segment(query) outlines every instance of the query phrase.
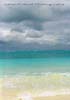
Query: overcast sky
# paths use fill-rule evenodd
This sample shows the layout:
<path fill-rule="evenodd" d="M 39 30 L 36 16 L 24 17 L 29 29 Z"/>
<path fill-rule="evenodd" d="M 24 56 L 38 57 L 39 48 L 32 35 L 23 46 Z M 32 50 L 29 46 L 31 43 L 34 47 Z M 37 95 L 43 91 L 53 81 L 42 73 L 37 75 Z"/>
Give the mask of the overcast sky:
<path fill-rule="evenodd" d="M 49 0 L 51 1 L 47 0 L 0 0 L 0 50 L 35 50 L 58 49 L 70 49 L 70 0 Z M 36 3 L 38 2 L 42 4 L 40 5 L 22 5 L 22 3 Z M 47 5 L 42 5 L 43 3 L 47 3 L 45 4 L 51 3 L 52 4 L 51 6 Z M 10 3 L 17 4 L 15 5 L 9 5 L 7 4 L 12 4 Z M 58 4 L 56 3 L 61 3 L 61 4 L 56 6 L 56 5 L 53 4 Z M 17 5 L 18 4 L 16 3 L 20 3 L 20 5 Z M 62 5 L 63 4 L 65 5 Z"/>

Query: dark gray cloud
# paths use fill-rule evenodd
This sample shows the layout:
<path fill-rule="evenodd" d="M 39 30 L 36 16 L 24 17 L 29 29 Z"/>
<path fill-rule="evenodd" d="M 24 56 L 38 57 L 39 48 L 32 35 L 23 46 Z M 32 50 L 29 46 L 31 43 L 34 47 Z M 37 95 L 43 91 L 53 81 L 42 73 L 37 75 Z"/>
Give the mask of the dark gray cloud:
<path fill-rule="evenodd" d="M 14 7 L 4 6 L 2 9 L 0 6 L 1 10 L 3 10 L 3 12 L 0 13 L 0 20 L 1 22 L 7 22 L 8 23 L 8 22 L 22 22 L 22 21 L 27 21 L 28 20 L 28 21 L 33 21 L 33 22 L 36 21 L 36 22 L 42 22 L 42 21 L 48 20 L 48 18 L 45 18 L 45 17 L 44 18 L 42 16 L 39 16 L 39 14 L 40 12 L 39 12 L 40 11 L 40 9 L 38 9 L 38 7 L 34 7 L 34 8 L 32 8 L 33 6 L 30 6 L 26 8 L 26 7 L 20 6 L 20 7 L 15 7 L 15 6 Z M 38 9 L 37 13 L 34 12 L 34 10 L 37 10 Z M 38 13 L 39 12 L 39 13 Z M 37 14 L 38 13 L 38 14 Z"/>
<path fill-rule="evenodd" d="M 32 49 L 70 49 L 70 5 L 69 7 L 70 2 L 65 0 L 62 1 L 65 3 L 64 6 L 54 6 L 50 7 L 46 6 L 14 6 L 4 5 L 4 3 L 7 1 L 3 0 L 2 2 L 3 4 L 0 4 L 1 5 L 0 8 L 0 50 L 5 50 L 3 49 L 10 50 L 15 50 Z M 57 0 L 51 0 L 51 3 L 56 3 Z M 43 0 L 46 2 L 49 0 Z M 41 4 L 43 1 L 40 0 Z M 17 1 L 15 0 L 15 4 Z M 33 2 L 31 0 L 28 1 L 31 2 L 29 1 Z M 61 2 L 60 0 L 58 1 Z M 11 0 L 10 1 L 11 3 Z"/>

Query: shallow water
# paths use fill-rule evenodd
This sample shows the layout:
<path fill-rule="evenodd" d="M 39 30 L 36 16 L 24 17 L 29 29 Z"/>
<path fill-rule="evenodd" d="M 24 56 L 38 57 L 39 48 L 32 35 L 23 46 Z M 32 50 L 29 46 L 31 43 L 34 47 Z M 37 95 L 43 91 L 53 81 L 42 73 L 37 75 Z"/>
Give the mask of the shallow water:
<path fill-rule="evenodd" d="M 4 75 L 7 74 L 5 75 L 11 74 L 9 75 L 21 74 L 26 72 L 27 73 L 34 73 L 49 72 L 65 72 L 63 73 L 68 72 L 70 72 L 70 57 L 51 57 L 53 58 L 49 57 L 51 58 L 26 58 L 20 59 L 22 58 L 16 59 L 0 59 L 0 75 Z"/>

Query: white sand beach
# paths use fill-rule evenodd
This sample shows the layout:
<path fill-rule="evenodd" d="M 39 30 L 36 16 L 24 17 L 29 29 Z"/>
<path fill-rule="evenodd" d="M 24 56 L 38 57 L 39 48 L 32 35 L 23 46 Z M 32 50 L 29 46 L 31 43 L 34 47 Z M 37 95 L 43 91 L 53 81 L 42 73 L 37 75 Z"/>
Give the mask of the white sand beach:
<path fill-rule="evenodd" d="M 70 77 L 69 75 L 61 74 L 46 74 L 48 75 L 43 76 L 45 75 L 37 76 L 26 76 L 28 75 L 20 76 L 17 77 L 17 76 L 12 77 L 14 76 L 3 77 L 5 78 L 0 78 L 0 100 L 70 100 Z"/>

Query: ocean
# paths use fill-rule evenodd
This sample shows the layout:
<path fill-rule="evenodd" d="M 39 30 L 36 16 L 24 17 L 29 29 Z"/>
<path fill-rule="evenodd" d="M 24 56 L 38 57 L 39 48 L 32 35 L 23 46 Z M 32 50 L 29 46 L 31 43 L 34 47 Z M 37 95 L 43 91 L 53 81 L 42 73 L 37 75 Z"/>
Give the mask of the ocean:
<path fill-rule="evenodd" d="M 70 51 L 64 51 L 60 50 L 62 51 L 33 51 L 15 52 L 4 52 L 0 53 L 0 82 L 3 84 L 0 84 L 1 85 L 0 88 L 2 87 L 3 89 L 3 93 L 7 93 L 7 90 L 13 93 L 14 93 L 15 97 L 14 95 L 15 100 L 20 100 L 16 98 L 21 98 L 20 94 L 21 95 L 24 95 L 26 92 L 26 94 L 30 94 L 35 97 L 43 96 L 62 95 L 69 94 L 70 96 Z M 30 99 L 24 99 L 27 100 L 32 100 Z M 12 98 L 11 95 L 9 99 Z M 8 100 L 8 98 L 7 96 L 7 100 Z"/>
<path fill-rule="evenodd" d="M 17 52 L 0 52 L 0 67 L 1 71 L 0 69 L 0 74 L 3 74 L 4 76 L 4 74 L 8 75 L 8 74 L 12 75 L 26 73 L 39 73 L 43 72 L 41 73 L 52 72 L 65 72 L 63 73 L 68 72 L 70 72 L 70 51 L 59 51 L 55 50 L 57 51 L 39 51 L 41 52 L 37 51 L 29 51 L 19 52 L 21 51 Z"/>

